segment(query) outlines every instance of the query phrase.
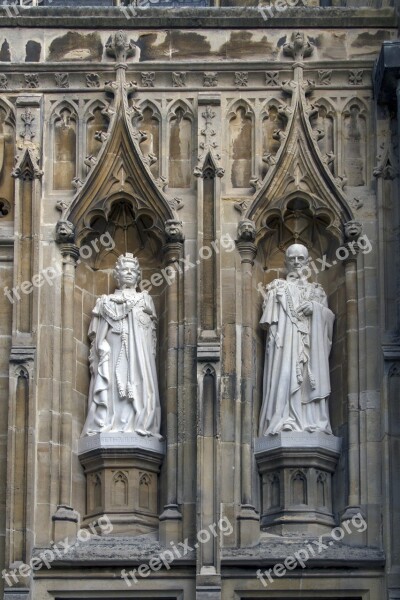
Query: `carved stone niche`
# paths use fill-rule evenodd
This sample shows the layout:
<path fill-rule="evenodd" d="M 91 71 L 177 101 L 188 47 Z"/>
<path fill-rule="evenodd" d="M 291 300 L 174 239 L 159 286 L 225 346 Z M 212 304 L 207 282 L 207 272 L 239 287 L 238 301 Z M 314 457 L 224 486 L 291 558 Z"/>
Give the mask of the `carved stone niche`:
<path fill-rule="evenodd" d="M 153 437 L 146 437 L 133 433 L 101 433 L 79 439 L 78 454 L 86 476 L 86 512 L 82 526 L 93 524 L 103 516 L 107 515 L 113 527 L 112 535 L 140 535 L 158 530 L 158 476 L 165 452 L 165 443 Z M 103 531 L 98 527 L 98 534 Z"/>
<path fill-rule="evenodd" d="M 262 490 L 261 499 L 261 528 L 273 534 L 284 535 L 290 534 L 321 535 L 328 533 L 335 525 L 332 510 L 332 475 L 335 470 L 340 454 L 341 442 L 340 438 L 320 432 L 297 432 L 289 431 L 255 439 L 255 456 L 261 479 Z"/>

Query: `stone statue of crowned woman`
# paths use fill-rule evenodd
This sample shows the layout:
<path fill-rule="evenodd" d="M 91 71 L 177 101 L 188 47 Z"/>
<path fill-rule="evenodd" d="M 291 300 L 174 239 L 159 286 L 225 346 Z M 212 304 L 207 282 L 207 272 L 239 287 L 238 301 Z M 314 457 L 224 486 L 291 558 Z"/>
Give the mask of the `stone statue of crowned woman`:
<path fill-rule="evenodd" d="M 88 334 L 91 341 L 90 357 L 89 355 L 91 379 L 88 398 L 89 408 L 86 422 L 83 429 L 82 436 L 106 432 L 135 433 L 145 436 L 154 436 L 160 439 L 160 404 L 156 368 L 156 330 L 157 318 L 153 301 L 148 292 L 137 290 L 142 276 L 138 260 L 133 254 L 127 253 L 118 258 L 113 272 L 118 286 L 113 294 L 100 296 L 92 312 L 92 319 Z"/>

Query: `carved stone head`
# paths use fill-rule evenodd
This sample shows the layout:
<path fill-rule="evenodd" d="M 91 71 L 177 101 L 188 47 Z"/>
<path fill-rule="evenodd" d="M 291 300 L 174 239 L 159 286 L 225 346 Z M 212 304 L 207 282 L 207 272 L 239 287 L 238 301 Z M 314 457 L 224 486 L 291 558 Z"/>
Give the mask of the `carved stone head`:
<path fill-rule="evenodd" d="M 304 46 L 305 42 L 305 37 L 303 32 L 301 31 L 297 31 L 292 34 L 292 40 L 294 44 L 295 48 L 301 48 Z"/>
<path fill-rule="evenodd" d="M 74 224 L 67 220 L 59 220 L 56 225 L 56 241 L 59 243 L 75 243 L 75 228 Z"/>
<path fill-rule="evenodd" d="M 362 233 L 362 227 L 361 223 L 355 220 L 351 220 L 344 224 L 344 226 L 345 236 L 346 240 L 355 240 L 359 238 Z"/>
<path fill-rule="evenodd" d="M 113 273 L 114 277 L 116 280 L 120 289 L 129 288 L 136 289 L 141 280 L 141 271 L 138 259 L 131 253 L 127 253 L 120 256 L 117 261 Z"/>
<path fill-rule="evenodd" d="M 255 223 L 248 219 L 244 219 L 239 222 L 238 227 L 238 236 L 240 240 L 247 241 L 254 241 L 256 236 L 256 232 Z"/>
<path fill-rule="evenodd" d="M 170 219 L 165 222 L 165 230 L 167 241 L 172 242 L 182 242 L 184 238 L 183 237 L 183 226 L 182 221 L 177 220 L 173 219 Z"/>

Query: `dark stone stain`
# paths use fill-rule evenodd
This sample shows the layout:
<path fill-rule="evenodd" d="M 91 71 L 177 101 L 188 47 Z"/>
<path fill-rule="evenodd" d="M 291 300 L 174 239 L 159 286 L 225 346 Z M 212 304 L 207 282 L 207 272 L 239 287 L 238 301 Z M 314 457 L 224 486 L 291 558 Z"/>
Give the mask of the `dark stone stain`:
<path fill-rule="evenodd" d="M 3 62 L 10 62 L 11 60 L 10 47 L 8 41 L 5 39 L 1 47 L 0 52 L 0 61 Z"/>
<path fill-rule="evenodd" d="M 231 32 L 230 39 L 221 48 L 219 53 L 228 58 L 239 58 L 250 57 L 259 54 L 264 56 L 270 54 L 276 54 L 276 49 L 268 40 L 265 35 L 260 41 L 253 41 L 251 32 L 243 31 Z"/>
<path fill-rule="evenodd" d="M 346 38 L 345 34 L 334 33 L 334 34 L 321 35 L 317 38 L 319 41 L 319 46 L 321 50 L 321 56 L 325 58 L 329 58 L 333 60 L 338 60 L 346 58 Z"/>
<path fill-rule="evenodd" d="M 219 53 L 212 52 L 210 43 L 207 39 L 207 36 L 194 32 L 183 32 L 176 30 L 167 32 L 166 40 L 161 43 L 157 43 L 158 37 L 156 34 L 142 34 L 135 44 L 141 49 L 140 62 L 150 60 L 155 60 L 164 58 L 183 59 L 191 59 L 211 57 L 220 57 Z"/>
<path fill-rule="evenodd" d="M 27 42 L 26 47 L 26 53 L 25 62 L 38 62 L 40 61 L 41 49 L 41 44 L 35 41 L 31 40 Z"/>
<path fill-rule="evenodd" d="M 284 36 L 282 37 L 278 40 L 277 47 L 280 48 L 284 45 L 284 42 L 285 44 L 287 40 L 287 36 Z"/>
<path fill-rule="evenodd" d="M 193 32 L 183 32 L 176 30 L 170 31 L 171 39 L 171 48 L 173 53 L 172 55 L 174 59 L 179 58 L 201 58 L 209 56 L 217 56 L 220 54 L 212 52 L 210 43 L 205 35 Z"/>
<path fill-rule="evenodd" d="M 48 61 L 65 61 L 63 60 L 79 61 L 79 60 L 100 62 L 103 54 L 103 47 L 99 33 L 82 34 L 75 32 L 70 32 L 54 40 L 50 43 Z"/>
<path fill-rule="evenodd" d="M 314 37 L 309 36 L 306 40 L 308 39 L 309 42 L 317 48 L 321 48 L 322 46 L 322 36 Z"/>
<path fill-rule="evenodd" d="M 379 45 L 389 37 L 389 32 L 383 30 L 379 30 L 374 33 L 367 32 L 363 32 L 357 36 L 357 37 L 351 44 L 352 47 L 358 48 L 362 48 L 366 46 L 375 46 Z"/>
<path fill-rule="evenodd" d="M 159 59 L 164 56 L 169 56 L 169 51 L 170 45 L 169 34 L 167 31 L 167 36 L 164 42 L 157 45 L 158 36 L 154 33 L 140 35 L 139 39 L 137 40 L 136 45 L 140 50 L 140 62 L 145 61 L 151 60 L 155 60 Z"/>

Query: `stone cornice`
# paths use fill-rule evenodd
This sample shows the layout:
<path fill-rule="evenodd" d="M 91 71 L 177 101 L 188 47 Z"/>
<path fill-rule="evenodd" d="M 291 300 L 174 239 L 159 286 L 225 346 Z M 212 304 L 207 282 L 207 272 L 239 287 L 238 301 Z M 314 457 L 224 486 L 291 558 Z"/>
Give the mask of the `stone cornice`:
<path fill-rule="evenodd" d="M 271 29 L 284 27 L 309 28 L 321 27 L 356 28 L 398 27 L 398 17 L 394 8 L 387 8 L 303 7 L 290 8 L 284 12 L 275 14 L 273 18 L 265 20 L 259 10 L 254 7 L 206 8 L 181 8 L 177 9 L 147 8 L 135 8 L 135 15 L 129 18 L 118 8 L 62 7 L 25 7 L 18 16 L 7 16 L 4 9 L 0 13 L 0 27 L 36 27 L 41 29 L 50 27 L 63 28 L 92 28 L 95 19 L 96 29 L 123 28 L 131 29 L 149 28 L 153 29 L 178 28 L 242 28 Z"/>

